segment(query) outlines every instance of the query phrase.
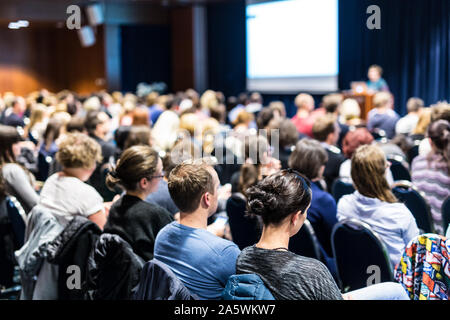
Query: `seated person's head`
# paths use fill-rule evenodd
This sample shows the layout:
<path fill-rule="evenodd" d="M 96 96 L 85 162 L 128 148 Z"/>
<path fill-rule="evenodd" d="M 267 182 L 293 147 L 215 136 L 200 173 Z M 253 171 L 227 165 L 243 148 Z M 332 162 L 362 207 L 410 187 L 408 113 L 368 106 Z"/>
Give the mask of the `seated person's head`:
<path fill-rule="evenodd" d="M 137 126 L 133 126 L 131 127 L 127 137 L 124 144 L 124 149 L 128 149 L 130 147 L 137 145 L 143 145 L 150 146 L 152 145 L 151 136 L 151 131 L 149 127 L 144 125 L 141 125 Z"/>
<path fill-rule="evenodd" d="M 285 104 L 281 101 L 274 101 L 269 104 L 269 108 L 270 108 L 276 111 L 281 118 L 285 118 L 286 116 L 286 109 Z"/>
<path fill-rule="evenodd" d="M 220 184 L 218 176 L 212 166 L 202 159 L 191 161 L 186 161 L 176 166 L 170 173 L 168 181 L 168 188 L 172 199 L 182 214 L 185 213 L 189 214 L 199 210 L 206 211 L 209 217 L 216 212 L 218 203 L 218 189 Z"/>
<path fill-rule="evenodd" d="M 313 97 L 311 95 L 303 93 L 297 95 L 294 102 L 298 110 L 299 109 L 306 110 L 310 112 L 314 110 L 315 104 Z"/>
<path fill-rule="evenodd" d="M 261 216 L 265 228 L 271 227 L 278 228 L 283 228 L 288 231 L 290 236 L 294 235 L 299 231 L 307 216 L 307 211 L 311 202 L 311 196 L 310 181 L 295 170 L 288 169 L 276 173 L 265 178 L 252 187 L 247 190 L 247 210 L 249 215 Z"/>
<path fill-rule="evenodd" d="M 298 132 L 296 127 L 294 123 L 289 119 L 284 119 L 280 121 L 279 121 L 273 126 L 269 125 L 269 129 L 278 129 L 279 131 L 279 147 L 281 148 L 285 148 L 290 147 L 296 144 L 299 138 Z"/>
<path fill-rule="evenodd" d="M 343 101 L 340 109 L 340 113 L 343 118 L 346 122 L 355 119 L 359 119 L 361 115 L 361 110 L 360 106 L 356 100 L 354 99 L 348 98 Z"/>
<path fill-rule="evenodd" d="M 342 143 L 342 150 L 344 154 L 347 158 L 351 158 L 353 154 L 358 147 L 362 145 L 371 144 L 374 139 L 371 133 L 365 128 L 357 128 L 357 129 L 349 131 L 345 136 Z"/>
<path fill-rule="evenodd" d="M 322 178 L 325 167 L 326 162 L 328 161 L 328 157 L 327 153 L 320 143 L 314 140 L 305 138 L 297 142 L 295 149 L 292 153 L 289 159 L 289 167 L 305 175 L 308 179 L 312 180 L 316 180 Z"/>
<path fill-rule="evenodd" d="M 325 109 L 327 113 L 330 113 L 335 114 L 339 112 L 339 108 L 344 99 L 343 100 L 343 95 L 338 93 L 332 93 L 334 94 L 329 94 L 323 97 L 321 106 Z"/>
<path fill-rule="evenodd" d="M 162 162 L 155 150 L 148 146 L 142 145 L 137 146 L 132 146 L 124 151 L 117 162 L 116 168 L 109 173 L 106 180 L 107 187 L 113 190 L 118 185 L 129 191 L 138 191 L 146 196 L 157 189 L 159 182 L 163 175 L 163 167 Z"/>
<path fill-rule="evenodd" d="M 388 92 L 377 92 L 373 98 L 373 103 L 376 109 L 377 108 L 391 108 L 393 105 L 393 99 L 392 95 Z"/>
<path fill-rule="evenodd" d="M 59 149 L 56 155 L 56 159 L 62 166 L 65 173 L 76 176 L 83 181 L 87 181 L 95 169 L 97 164 L 102 161 L 101 148 L 99 144 L 93 139 L 82 133 L 75 132 L 67 134 L 63 140 L 59 144 Z"/>
<path fill-rule="evenodd" d="M 23 140 L 17 129 L 15 127 L 3 125 L 0 125 L 0 165 L 8 163 L 12 163 L 16 162 L 16 158 L 20 155 L 21 148 L 19 142 Z"/>
<path fill-rule="evenodd" d="M 339 138 L 339 133 L 340 129 L 335 117 L 331 114 L 326 115 L 316 119 L 313 125 L 312 131 L 314 139 L 315 139 L 321 142 L 325 142 L 331 145 L 335 145 Z"/>
<path fill-rule="evenodd" d="M 254 119 L 254 118 L 253 114 L 248 112 L 244 110 L 240 110 L 242 111 L 239 111 L 236 118 L 233 122 L 232 125 L 235 126 L 242 125 L 249 126 L 249 125 Z"/>
<path fill-rule="evenodd" d="M 373 82 L 377 82 L 382 76 L 383 72 L 383 70 L 380 66 L 376 65 L 371 65 L 368 70 L 368 76 L 369 80 Z"/>
<path fill-rule="evenodd" d="M 427 136 L 429 137 L 433 151 L 433 152 L 442 156 L 445 163 L 447 163 L 448 172 L 450 175 L 450 122 L 441 119 L 430 124 L 427 131 Z"/>
<path fill-rule="evenodd" d="M 385 175 L 386 171 L 389 167 L 389 164 L 383 151 L 377 145 L 363 145 L 358 148 L 353 155 L 351 161 L 351 176 L 356 189 L 363 195 L 367 197 L 374 198 L 387 202 L 393 203 L 397 201 L 391 191 Z"/>
<path fill-rule="evenodd" d="M 431 122 L 434 122 L 438 120 L 445 120 L 450 122 L 450 104 L 449 104 L 445 102 L 440 102 L 436 104 L 431 106 Z"/>
<path fill-rule="evenodd" d="M 105 112 L 95 111 L 89 111 L 86 116 L 85 121 L 85 127 L 87 131 L 90 135 L 95 135 L 100 138 L 102 138 L 108 133 L 109 129 L 110 119 L 108 116 Z"/>
<path fill-rule="evenodd" d="M 423 107 L 424 107 L 424 103 L 422 99 L 413 97 L 413 98 L 408 99 L 407 104 L 407 112 L 410 113 L 414 112 L 415 113 L 420 112 Z"/>

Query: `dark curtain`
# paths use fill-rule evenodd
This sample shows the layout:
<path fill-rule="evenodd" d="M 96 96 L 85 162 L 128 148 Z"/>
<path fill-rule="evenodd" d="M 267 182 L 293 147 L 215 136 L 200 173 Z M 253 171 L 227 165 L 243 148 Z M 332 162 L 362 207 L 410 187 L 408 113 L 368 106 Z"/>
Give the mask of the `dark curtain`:
<path fill-rule="evenodd" d="M 450 100 L 450 0 L 340 0 L 339 10 L 340 30 L 339 66 L 340 70 L 339 83 L 341 89 L 349 88 L 351 80 L 366 80 L 368 67 L 372 64 L 378 64 L 384 68 L 384 76 L 396 98 L 396 110 L 401 114 L 406 113 L 406 102 L 409 97 L 416 96 L 422 98 L 427 106 L 440 100 Z M 381 30 L 369 30 L 366 26 L 368 15 L 365 10 L 371 5 L 378 5 L 381 10 Z"/>
<path fill-rule="evenodd" d="M 246 69 L 245 10 L 245 1 L 240 0 L 208 5 L 207 10 L 208 42 L 208 59 L 209 81 L 209 88 L 223 92 L 227 96 L 232 95 L 236 95 L 244 91 L 246 87 Z"/>
<path fill-rule="evenodd" d="M 339 86 L 341 90 L 350 89 L 350 81 L 367 80 L 367 68 L 372 64 L 380 64 L 384 70 L 384 76 L 395 96 L 397 113 L 406 114 L 406 102 L 409 97 L 417 96 L 423 99 L 427 105 L 443 100 L 450 100 L 450 0 L 339 0 Z M 245 90 L 246 63 L 245 48 L 245 1 L 234 1 L 227 3 L 214 4 L 208 7 L 209 85 L 212 89 L 221 90 L 227 95 L 234 95 Z M 381 30 L 369 30 L 366 26 L 368 15 L 365 10 L 371 5 L 378 5 L 381 10 Z M 269 100 L 282 100 L 287 104 L 289 115 L 295 113 L 291 96 L 272 96 L 264 96 Z"/>
<path fill-rule="evenodd" d="M 138 83 L 145 82 L 150 84 L 153 82 L 165 82 L 169 91 L 171 87 L 171 56 L 170 27 L 165 25 L 137 25 L 135 26 L 122 26 L 121 30 L 122 80 L 122 91 L 130 91 L 134 92 Z"/>

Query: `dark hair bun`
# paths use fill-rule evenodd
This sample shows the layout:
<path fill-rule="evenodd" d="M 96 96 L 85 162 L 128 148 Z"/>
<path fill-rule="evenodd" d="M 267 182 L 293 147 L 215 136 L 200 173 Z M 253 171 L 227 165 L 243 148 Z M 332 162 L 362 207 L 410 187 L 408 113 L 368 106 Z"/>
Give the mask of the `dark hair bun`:
<path fill-rule="evenodd" d="M 278 224 L 291 214 L 301 210 L 303 214 L 311 201 L 311 192 L 308 179 L 295 171 L 282 170 L 282 171 L 269 176 L 258 182 L 255 186 L 248 188 L 246 192 L 247 198 L 247 214 L 250 216 L 260 216 L 265 225 L 272 224 Z"/>
<path fill-rule="evenodd" d="M 248 202 L 248 213 L 260 216 L 267 214 L 269 208 L 274 208 L 277 202 L 277 198 L 274 193 L 270 193 L 258 187 L 259 185 L 252 187 L 247 190 Z"/>

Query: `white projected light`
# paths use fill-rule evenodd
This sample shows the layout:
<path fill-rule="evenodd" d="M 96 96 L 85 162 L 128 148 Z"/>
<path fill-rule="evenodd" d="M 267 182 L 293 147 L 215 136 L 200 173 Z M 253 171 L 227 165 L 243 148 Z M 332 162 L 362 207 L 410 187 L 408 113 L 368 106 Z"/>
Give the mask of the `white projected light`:
<path fill-rule="evenodd" d="M 338 90 L 338 0 L 326 0 L 314 1 L 310 0 L 260 1 L 248 1 L 246 11 L 247 43 L 247 90 L 254 91 L 281 93 L 296 93 L 300 91 L 323 93 Z"/>

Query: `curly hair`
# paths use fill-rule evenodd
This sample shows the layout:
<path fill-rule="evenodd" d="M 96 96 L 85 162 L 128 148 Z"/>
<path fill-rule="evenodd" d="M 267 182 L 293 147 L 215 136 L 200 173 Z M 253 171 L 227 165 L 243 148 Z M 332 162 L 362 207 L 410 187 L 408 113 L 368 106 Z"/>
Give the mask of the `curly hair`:
<path fill-rule="evenodd" d="M 69 133 L 59 144 L 59 149 L 56 156 L 57 161 L 65 168 L 92 168 L 96 162 L 102 162 L 101 148 L 99 144 L 93 139 L 82 133 L 75 132 L 73 133 Z"/>

